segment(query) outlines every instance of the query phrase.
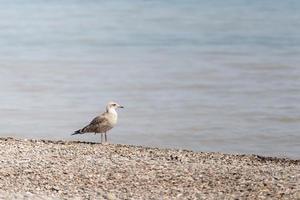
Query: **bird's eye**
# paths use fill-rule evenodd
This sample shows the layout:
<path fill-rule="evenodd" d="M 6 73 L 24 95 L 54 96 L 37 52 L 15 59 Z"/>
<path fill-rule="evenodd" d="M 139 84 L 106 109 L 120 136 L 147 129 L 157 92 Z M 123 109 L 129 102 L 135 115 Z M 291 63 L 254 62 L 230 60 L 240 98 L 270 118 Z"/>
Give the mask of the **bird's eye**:
<path fill-rule="evenodd" d="M 112 106 L 116 106 L 116 104 L 112 104 Z"/>

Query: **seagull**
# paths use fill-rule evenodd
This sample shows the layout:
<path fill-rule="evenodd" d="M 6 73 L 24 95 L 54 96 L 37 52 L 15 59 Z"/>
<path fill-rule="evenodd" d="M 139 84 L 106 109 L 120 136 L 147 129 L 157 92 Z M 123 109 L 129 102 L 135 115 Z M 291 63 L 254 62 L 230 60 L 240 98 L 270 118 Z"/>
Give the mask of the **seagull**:
<path fill-rule="evenodd" d="M 107 135 L 106 133 L 110 130 L 116 125 L 118 117 L 118 115 L 116 111 L 117 108 L 124 108 L 124 107 L 115 102 L 109 102 L 106 107 L 106 111 L 99 116 L 95 117 L 88 125 L 83 128 L 76 131 L 71 135 L 74 135 L 87 133 L 91 132 L 92 133 L 98 134 L 96 133 L 101 133 L 101 144 L 107 144 Z M 105 143 L 103 143 L 103 134 L 104 132 L 105 139 Z"/>

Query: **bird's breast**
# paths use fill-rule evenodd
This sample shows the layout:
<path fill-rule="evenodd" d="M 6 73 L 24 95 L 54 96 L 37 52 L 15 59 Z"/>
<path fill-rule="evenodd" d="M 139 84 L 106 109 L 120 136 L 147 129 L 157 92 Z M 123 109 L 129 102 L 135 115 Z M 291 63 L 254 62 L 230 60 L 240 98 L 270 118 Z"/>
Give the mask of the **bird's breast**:
<path fill-rule="evenodd" d="M 114 126 L 117 122 L 118 117 L 117 114 L 113 113 L 111 113 L 109 118 L 110 124 Z"/>

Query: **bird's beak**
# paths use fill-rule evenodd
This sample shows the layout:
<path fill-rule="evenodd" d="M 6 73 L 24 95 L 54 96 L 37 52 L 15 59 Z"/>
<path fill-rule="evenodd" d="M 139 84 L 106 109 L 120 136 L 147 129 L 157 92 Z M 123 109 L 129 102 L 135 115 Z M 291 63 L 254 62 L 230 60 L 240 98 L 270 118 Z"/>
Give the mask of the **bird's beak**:
<path fill-rule="evenodd" d="M 123 106 L 120 105 L 117 107 L 121 108 L 125 108 Z"/>

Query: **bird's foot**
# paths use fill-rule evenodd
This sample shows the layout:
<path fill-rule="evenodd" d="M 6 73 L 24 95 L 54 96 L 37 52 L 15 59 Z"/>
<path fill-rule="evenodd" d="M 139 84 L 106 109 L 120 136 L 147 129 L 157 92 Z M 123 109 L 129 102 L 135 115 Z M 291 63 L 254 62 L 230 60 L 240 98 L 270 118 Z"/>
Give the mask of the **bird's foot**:
<path fill-rule="evenodd" d="M 109 143 L 107 142 L 101 142 L 102 145 L 109 145 Z"/>

